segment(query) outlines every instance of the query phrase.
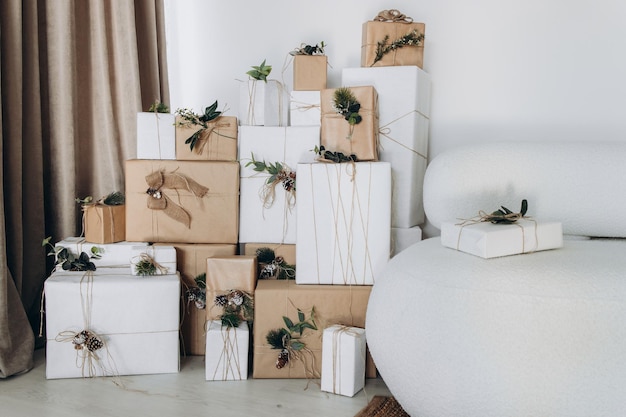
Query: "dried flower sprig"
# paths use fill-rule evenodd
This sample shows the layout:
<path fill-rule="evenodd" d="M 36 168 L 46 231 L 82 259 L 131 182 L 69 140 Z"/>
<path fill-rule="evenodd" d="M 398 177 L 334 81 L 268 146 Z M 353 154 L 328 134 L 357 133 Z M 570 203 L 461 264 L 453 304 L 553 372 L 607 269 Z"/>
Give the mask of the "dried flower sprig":
<path fill-rule="evenodd" d="M 209 127 L 208 123 L 215 120 L 222 115 L 225 110 L 217 111 L 218 103 L 217 99 L 213 104 L 205 108 L 204 114 L 195 114 L 192 110 L 185 108 L 181 109 L 177 109 L 176 114 L 181 117 L 182 121 L 177 122 L 177 126 L 183 127 L 196 126 L 201 128 L 192 134 L 184 143 L 189 145 L 191 150 L 193 151 L 202 135 Z"/>
<path fill-rule="evenodd" d="M 269 65 L 266 65 L 266 59 L 258 66 L 252 66 L 253 69 L 246 72 L 247 75 L 256 80 L 261 80 L 267 83 L 267 78 L 271 72 L 273 66 Z"/>
<path fill-rule="evenodd" d="M 313 45 L 303 44 L 298 48 L 296 48 L 290 52 L 290 55 L 324 55 L 324 48 L 327 46 L 323 40 L 320 44 Z"/>
<path fill-rule="evenodd" d="M 280 350 L 276 363 L 276 368 L 281 369 L 288 364 L 292 356 L 305 349 L 306 345 L 301 338 L 305 329 L 318 330 L 317 326 L 315 322 L 315 310 L 313 306 L 310 312 L 308 319 L 301 309 L 297 309 L 298 315 L 298 322 L 294 323 L 289 317 L 283 316 L 283 320 L 286 327 L 270 330 L 266 336 L 266 340 L 272 349 L 276 349 Z"/>
<path fill-rule="evenodd" d="M 424 40 L 424 33 L 418 33 L 416 28 L 400 38 L 393 41 L 392 43 L 388 44 L 389 39 L 389 35 L 385 36 L 382 41 L 377 42 L 376 54 L 371 66 L 375 65 L 379 61 L 388 53 L 405 46 L 420 46 Z"/>

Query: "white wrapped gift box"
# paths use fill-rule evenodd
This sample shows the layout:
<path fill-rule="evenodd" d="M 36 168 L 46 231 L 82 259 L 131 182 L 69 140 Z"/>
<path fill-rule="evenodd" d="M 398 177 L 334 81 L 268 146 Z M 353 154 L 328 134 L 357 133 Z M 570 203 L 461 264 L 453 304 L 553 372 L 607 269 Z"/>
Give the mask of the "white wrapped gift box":
<path fill-rule="evenodd" d="M 427 164 L 430 105 L 430 91 L 431 83 L 429 74 L 416 66 L 391 66 L 393 67 L 346 68 L 342 70 L 342 85 L 349 86 L 373 85 L 378 93 L 379 113 L 379 160 L 391 162 L 393 183 L 391 223 L 393 227 L 409 228 L 423 223 L 425 219 L 422 196 L 423 192 L 423 181 Z"/>
<path fill-rule="evenodd" d="M 55 244 L 55 248 L 63 247 L 77 257 L 83 252 L 87 253 L 90 257 L 91 262 L 99 268 L 104 267 L 128 267 L 131 262 L 131 248 L 137 246 L 147 246 L 148 242 L 120 242 L 105 244 L 90 243 L 85 241 L 83 237 L 68 237 Z"/>
<path fill-rule="evenodd" d="M 291 126 L 321 126 L 321 120 L 320 91 L 292 91 L 290 94 L 289 113 Z"/>
<path fill-rule="evenodd" d="M 410 246 L 422 240 L 422 230 L 419 226 L 415 226 L 410 228 L 401 228 L 391 227 L 391 251 L 392 257 L 401 252 Z"/>
<path fill-rule="evenodd" d="M 365 381 L 366 351 L 366 340 L 365 329 L 338 325 L 334 325 L 324 329 L 322 339 L 321 391 L 352 397 L 364 387 Z"/>
<path fill-rule="evenodd" d="M 249 333 L 248 323 L 244 321 L 236 328 L 228 328 L 222 325 L 221 320 L 212 320 L 207 323 L 206 340 L 205 371 L 206 381 L 246 380 L 248 373 Z"/>
<path fill-rule="evenodd" d="M 165 159 L 172 160 L 176 159 L 175 120 L 175 115 L 167 113 L 145 112 L 137 113 L 137 159 Z"/>
<path fill-rule="evenodd" d="M 162 275 L 175 274 L 177 271 L 177 265 L 176 250 L 173 246 L 163 245 L 150 245 L 148 246 L 135 246 L 131 247 L 131 254 L 130 273 L 133 275 L 139 275 L 136 268 L 138 262 L 141 262 L 145 254 L 148 257 L 158 265 L 154 275 Z"/>
<path fill-rule="evenodd" d="M 387 263 L 390 253 L 391 168 L 389 162 L 359 162 L 355 163 L 315 163 L 298 165 L 298 194 L 297 217 L 296 262 L 297 268 L 296 283 L 305 284 L 372 285 Z"/>
<path fill-rule="evenodd" d="M 103 268 L 94 272 L 91 278 L 83 272 L 56 271 L 45 281 L 46 345 L 46 375 L 47 379 L 144 374 L 176 373 L 179 369 L 179 319 L 180 285 L 178 274 L 149 277 L 137 279 L 121 268 Z M 89 371 L 89 362 L 83 351 L 75 350 L 70 335 L 89 329 L 104 341 L 104 347 L 94 352 L 99 360 L 92 360 L 92 372 Z"/>
<path fill-rule="evenodd" d="M 247 125 L 256 126 L 288 126 L 289 93 L 283 84 L 276 80 L 267 80 L 267 82 L 259 80 L 249 80 L 241 82 L 239 93 L 239 109 L 238 118 L 241 126 Z"/>
<path fill-rule="evenodd" d="M 280 184 L 276 184 L 273 204 L 269 207 L 264 207 L 264 202 L 260 195 L 271 174 L 254 171 L 253 166 L 246 167 L 252 156 L 258 161 L 265 161 L 267 165 L 279 162 L 297 173 L 297 163 L 302 162 L 313 161 L 316 155 L 312 150 L 320 143 L 320 126 L 278 127 L 265 127 L 241 126 L 239 139 L 240 185 L 239 242 L 245 243 L 256 242 L 295 244 L 296 238 L 296 207 L 289 204 L 287 193 Z M 298 192 L 294 203 L 297 205 Z M 296 185 L 298 180 L 296 175 Z"/>
<path fill-rule="evenodd" d="M 512 224 L 493 224 L 489 222 L 443 222 L 441 226 L 441 242 L 444 246 L 484 258 L 491 258 L 559 248 L 563 245 L 562 223 L 558 222 L 543 222 L 530 219 L 521 219 Z"/>

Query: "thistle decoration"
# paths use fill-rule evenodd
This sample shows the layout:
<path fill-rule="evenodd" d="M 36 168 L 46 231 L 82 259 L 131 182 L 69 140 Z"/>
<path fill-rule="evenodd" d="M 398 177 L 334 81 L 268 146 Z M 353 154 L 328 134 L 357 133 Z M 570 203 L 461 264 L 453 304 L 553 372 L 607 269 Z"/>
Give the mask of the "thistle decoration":
<path fill-rule="evenodd" d="M 51 245 L 51 236 L 46 238 L 42 242 L 42 247 L 48 246 L 50 249 L 46 256 L 55 256 L 55 266 L 60 265 L 63 270 L 68 271 L 95 271 L 97 266 L 90 260 L 90 256 L 85 252 L 81 252 L 77 258 L 68 248 Z"/>
<path fill-rule="evenodd" d="M 188 288 L 185 293 L 188 303 L 194 302 L 195 307 L 202 310 L 206 308 L 206 273 L 203 273 L 194 278 L 196 285 Z"/>
<path fill-rule="evenodd" d="M 268 247 L 263 247 L 256 250 L 256 254 L 259 265 L 259 279 L 276 279 L 280 280 L 295 279 L 296 269 L 295 265 L 291 265 L 286 262 L 282 256 L 276 256 L 274 250 Z"/>
<path fill-rule="evenodd" d="M 165 104 L 160 102 L 160 100 L 155 100 L 155 102 L 151 104 L 148 110 L 148 112 L 161 113 L 169 113 L 169 106 Z"/>
<path fill-rule="evenodd" d="M 350 162 L 356 162 L 359 160 L 355 154 L 347 155 L 341 152 L 333 152 L 328 150 L 322 145 L 320 146 L 315 146 L 313 150 L 318 156 L 317 160 L 323 162 L 331 162 L 335 163 Z"/>
<path fill-rule="evenodd" d="M 302 309 L 297 309 L 298 317 L 298 322 L 294 323 L 289 317 L 283 316 L 285 327 L 271 330 L 266 334 L 266 340 L 272 349 L 280 350 L 277 358 L 276 365 L 277 369 L 282 369 L 291 361 L 300 357 L 300 353 L 307 350 L 306 345 L 302 339 L 303 334 L 306 329 L 310 329 L 315 331 L 318 329 L 315 322 L 315 311 L 312 307 L 308 319 Z"/>
<path fill-rule="evenodd" d="M 333 106 L 336 112 L 344 117 L 347 122 L 352 126 L 358 124 L 362 121 L 362 117 L 359 115 L 360 105 L 352 91 L 347 87 L 340 87 L 335 90 L 333 100 Z"/>
<path fill-rule="evenodd" d="M 214 128 L 209 127 L 209 122 L 215 121 L 227 110 L 219 111 L 217 110 L 218 104 L 217 99 L 213 104 L 205 108 L 204 114 L 195 114 L 192 110 L 185 108 L 181 109 L 177 109 L 176 114 L 183 120 L 176 123 L 179 127 L 191 127 L 196 126 L 200 128 L 183 142 L 189 146 L 191 151 L 196 150 L 196 153 L 201 154 L 203 146 L 200 146 L 201 139 L 208 137 Z"/>
<path fill-rule="evenodd" d="M 382 41 L 377 42 L 375 58 L 370 66 L 374 66 L 378 62 L 387 54 L 391 52 L 406 46 L 421 46 L 424 40 L 424 33 L 418 33 L 416 28 L 410 32 L 388 44 L 389 39 L 389 35 L 385 35 Z"/>
<path fill-rule="evenodd" d="M 252 296 L 245 291 L 237 290 L 230 290 L 223 294 L 217 295 L 214 300 L 214 305 L 223 309 L 223 314 L 219 316 L 222 322 L 222 326 L 235 328 L 239 326 L 242 321 L 252 322 L 254 317 L 254 301 Z"/>
<path fill-rule="evenodd" d="M 314 45 L 308 45 L 303 43 L 299 48 L 295 48 L 294 50 L 289 53 L 293 56 L 298 55 L 310 55 L 308 56 L 317 55 L 324 55 L 324 49 L 326 45 L 324 41 L 323 41 L 318 44 Z"/>
<path fill-rule="evenodd" d="M 265 58 L 262 63 L 258 66 L 252 66 L 252 70 L 247 71 L 246 74 L 250 76 L 253 79 L 262 81 L 267 82 L 267 78 L 271 72 L 272 66 L 266 64 Z"/>
<path fill-rule="evenodd" d="M 296 183 L 296 172 L 291 170 L 287 165 L 279 162 L 271 163 L 267 163 L 263 161 L 256 160 L 253 153 L 251 153 L 251 160 L 246 163 L 245 167 L 252 166 L 254 171 L 259 172 L 265 172 L 270 175 L 260 192 L 260 196 L 263 202 L 264 208 L 271 208 L 275 199 L 275 187 L 280 184 L 287 194 L 287 203 L 290 208 L 295 205 Z"/>

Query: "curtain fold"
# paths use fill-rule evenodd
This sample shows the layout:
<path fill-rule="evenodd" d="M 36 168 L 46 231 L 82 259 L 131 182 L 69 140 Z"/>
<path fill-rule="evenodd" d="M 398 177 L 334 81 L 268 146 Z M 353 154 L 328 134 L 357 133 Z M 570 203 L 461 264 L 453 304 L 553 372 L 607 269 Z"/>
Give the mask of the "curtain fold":
<path fill-rule="evenodd" d="M 45 249 L 41 247 L 42 240 L 49 235 L 54 241 L 81 234 L 81 212 L 74 199 L 91 195 L 96 199 L 113 191 L 124 191 L 124 160 L 136 157 L 136 112 L 144 110 L 156 99 L 166 103 L 169 99 L 165 55 L 163 0 L 1 0 L 0 5 L 0 74 L 2 94 L 1 142 L 3 179 L 0 191 L 0 213 L 4 221 L 0 230 L 0 378 L 32 367 L 33 340 L 39 326 L 41 290 L 47 274 Z M 25 359 L 20 351 L 28 351 Z"/>

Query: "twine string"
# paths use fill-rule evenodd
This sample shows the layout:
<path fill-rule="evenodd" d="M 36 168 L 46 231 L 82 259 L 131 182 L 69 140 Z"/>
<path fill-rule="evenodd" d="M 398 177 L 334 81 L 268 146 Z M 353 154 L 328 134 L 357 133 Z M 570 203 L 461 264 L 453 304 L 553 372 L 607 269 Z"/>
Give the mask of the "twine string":
<path fill-rule="evenodd" d="M 460 250 L 461 235 L 465 227 L 481 223 L 491 222 L 497 219 L 506 219 L 508 224 L 517 226 L 521 232 L 522 253 L 532 253 L 536 251 L 538 247 L 538 237 L 537 224 L 536 220 L 529 216 L 526 216 L 521 213 L 508 213 L 503 215 L 499 214 L 490 214 L 482 210 L 480 210 L 478 215 L 472 218 L 466 219 L 458 219 L 462 222 L 454 224 L 459 227 L 459 232 L 457 237 L 456 250 Z M 526 251 L 526 238 L 524 226 L 520 225 L 517 221 L 522 219 L 530 221 L 533 223 L 534 237 L 534 244 L 532 249 Z"/>
<path fill-rule="evenodd" d="M 420 157 L 427 160 L 427 156 L 391 137 L 391 133 L 392 131 L 390 126 L 404 118 L 415 113 L 423 116 L 427 118 L 423 113 L 416 109 L 399 116 L 395 119 L 384 125 L 379 127 L 378 133 L 383 136 L 402 147 L 406 149 Z"/>

